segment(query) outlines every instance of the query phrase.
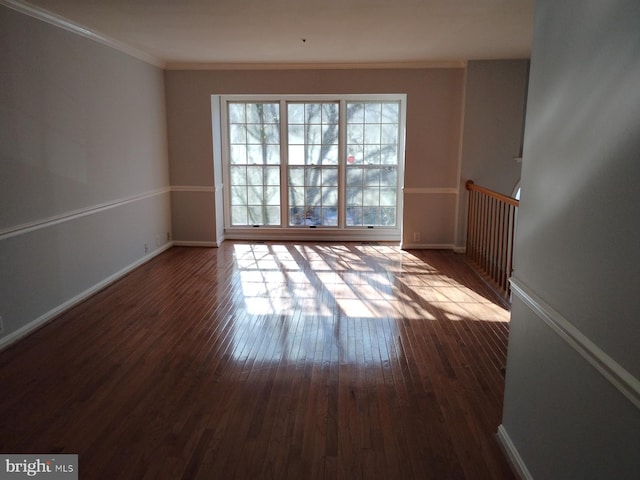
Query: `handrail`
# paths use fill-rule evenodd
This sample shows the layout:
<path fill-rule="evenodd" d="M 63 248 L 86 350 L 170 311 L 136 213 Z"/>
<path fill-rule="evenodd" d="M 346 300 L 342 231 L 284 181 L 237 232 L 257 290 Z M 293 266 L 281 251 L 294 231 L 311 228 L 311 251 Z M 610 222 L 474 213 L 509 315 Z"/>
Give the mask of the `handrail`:
<path fill-rule="evenodd" d="M 466 180 L 465 186 L 467 190 L 475 191 L 479 192 L 508 204 L 518 207 L 520 201 L 514 198 L 494 191 L 476 184 L 471 180 Z"/>
<path fill-rule="evenodd" d="M 508 298 L 510 291 L 509 281 L 513 268 L 513 250 L 517 212 L 519 201 L 513 198 L 477 185 L 469 179 L 465 185 L 469 192 L 469 202 L 467 228 L 467 239 L 466 254 L 473 265 L 482 273 Z"/>

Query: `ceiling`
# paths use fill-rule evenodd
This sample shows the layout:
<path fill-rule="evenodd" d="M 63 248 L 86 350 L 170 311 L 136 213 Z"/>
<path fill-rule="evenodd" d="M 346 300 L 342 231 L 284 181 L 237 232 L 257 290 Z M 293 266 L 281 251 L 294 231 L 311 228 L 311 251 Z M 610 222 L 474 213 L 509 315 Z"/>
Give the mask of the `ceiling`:
<path fill-rule="evenodd" d="M 168 68 L 190 65 L 259 64 L 422 64 L 480 59 L 529 58 L 533 24 L 533 0 L 28 0 L 10 0 L 15 4 L 25 4 L 44 10 L 152 58 Z"/>

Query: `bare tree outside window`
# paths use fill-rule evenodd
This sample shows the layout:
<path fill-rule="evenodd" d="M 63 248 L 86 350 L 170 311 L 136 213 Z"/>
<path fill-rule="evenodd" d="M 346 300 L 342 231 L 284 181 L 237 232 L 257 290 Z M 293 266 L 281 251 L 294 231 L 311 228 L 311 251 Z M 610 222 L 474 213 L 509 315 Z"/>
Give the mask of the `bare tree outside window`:
<path fill-rule="evenodd" d="M 289 153 L 288 158 L 289 226 L 317 225 L 338 226 L 338 207 L 339 105 L 336 101 L 329 103 L 288 103 L 288 137 Z"/>
<path fill-rule="evenodd" d="M 280 124 L 279 103 L 228 103 L 229 127 L 231 197 L 231 225 L 281 225 L 280 192 Z"/>

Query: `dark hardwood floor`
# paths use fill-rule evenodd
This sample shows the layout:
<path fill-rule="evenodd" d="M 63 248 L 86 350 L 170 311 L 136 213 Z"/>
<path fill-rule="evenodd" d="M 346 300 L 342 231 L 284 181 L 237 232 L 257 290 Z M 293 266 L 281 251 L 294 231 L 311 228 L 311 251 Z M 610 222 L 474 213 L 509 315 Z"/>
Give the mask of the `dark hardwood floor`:
<path fill-rule="evenodd" d="M 372 244 L 252 243 L 226 241 L 219 249 L 173 247 L 0 354 L 0 451 L 4 453 L 79 453 L 80 479 L 442 479 L 514 479 L 495 437 L 501 414 L 509 313 L 456 253 L 445 251 L 402 251 L 397 246 Z"/>

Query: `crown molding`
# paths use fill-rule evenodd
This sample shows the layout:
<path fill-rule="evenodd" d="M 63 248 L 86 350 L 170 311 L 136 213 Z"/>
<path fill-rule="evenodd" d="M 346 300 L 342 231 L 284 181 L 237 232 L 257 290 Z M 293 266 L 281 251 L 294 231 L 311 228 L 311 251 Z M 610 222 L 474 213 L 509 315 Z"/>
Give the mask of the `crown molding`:
<path fill-rule="evenodd" d="M 343 70 L 366 69 L 411 69 L 466 68 L 467 64 L 467 60 L 456 60 L 446 61 L 403 62 L 371 63 L 218 63 L 196 62 L 176 62 L 168 61 L 163 67 L 167 70 Z"/>
<path fill-rule="evenodd" d="M 165 63 L 160 59 L 135 48 L 122 42 L 85 27 L 70 20 L 64 17 L 37 6 L 31 4 L 23 0 L 0 0 L 0 4 L 18 12 L 37 19 L 49 24 L 89 39 L 114 49 L 144 62 L 160 68 L 165 68 Z"/>

